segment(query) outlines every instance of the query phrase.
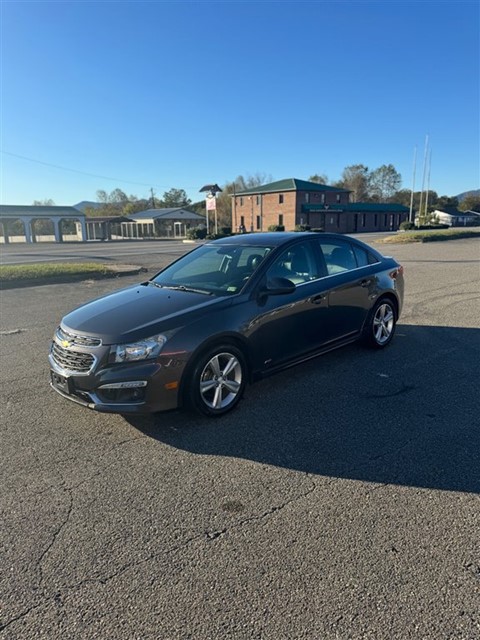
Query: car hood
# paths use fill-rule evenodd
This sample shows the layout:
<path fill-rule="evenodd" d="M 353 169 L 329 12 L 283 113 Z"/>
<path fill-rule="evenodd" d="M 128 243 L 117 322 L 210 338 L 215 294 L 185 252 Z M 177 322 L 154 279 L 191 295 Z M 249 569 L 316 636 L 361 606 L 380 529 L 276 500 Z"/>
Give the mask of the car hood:
<path fill-rule="evenodd" d="M 67 331 L 101 338 L 104 344 L 112 344 L 129 342 L 146 338 L 162 331 L 182 326 L 194 320 L 197 315 L 205 313 L 205 308 L 214 305 L 223 305 L 231 301 L 193 292 L 159 288 L 152 285 L 141 284 L 101 297 L 85 304 L 65 316 L 62 321 L 62 327 Z"/>

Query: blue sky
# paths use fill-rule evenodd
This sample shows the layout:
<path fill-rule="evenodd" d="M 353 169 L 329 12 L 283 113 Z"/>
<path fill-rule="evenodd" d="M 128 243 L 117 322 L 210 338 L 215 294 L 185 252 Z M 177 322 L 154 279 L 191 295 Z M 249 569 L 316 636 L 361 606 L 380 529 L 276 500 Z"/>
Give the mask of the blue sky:
<path fill-rule="evenodd" d="M 147 196 L 151 185 L 159 195 L 171 188 L 184 188 L 193 200 L 201 199 L 198 190 L 206 183 L 223 183 L 241 174 L 265 173 L 276 179 L 291 177 L 306 179 L 317 172 L 336 180 L 346 165 L 363 163 L 372 169 L 391 162 L 402 174 L 403 186 L 410 189 L 414 146 L 418 147 L 417 184 L 420 188 L 425 134 L 429 135 L 432 151 L 431 188 L 450 196 L 479 186 L 479 3 L 460 1 L 375 2 L 361 1 L 303 1 L 87 2 L 8 2 L 2 1 L 1 203 L 30 204 L 35 199 L 51 198 L 58 204 L 73 204 L 81 200 L 94 200 L 96 190 L 120 188 L 139 197 Z M 110 178 L 93 177 L 32 162 L 25 158 Z"/>

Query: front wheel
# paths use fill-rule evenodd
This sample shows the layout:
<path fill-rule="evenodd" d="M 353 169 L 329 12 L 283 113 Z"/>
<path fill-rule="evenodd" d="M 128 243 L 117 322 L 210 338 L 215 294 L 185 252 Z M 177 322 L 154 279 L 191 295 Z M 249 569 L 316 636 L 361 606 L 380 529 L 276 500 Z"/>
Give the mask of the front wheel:
<path fill-rule="evenodd" d="M 396 324 L 396 310 L 393 303 L 387 299 L 383 299 L 378 301 L 371 311 L 365 325 L 364 332 L 364 341 L 368 346 L 379 349 L 387 346 L 391 341 L 394 335 Z"/>
<path fill-rule="evenodd" d="M 218 416 L 228 412 L 236 406 L 243 394 L 246 385 L 247 371 L 245 359 L 241 351 L 232 345 L 224 345 L 215 348 L 200 356 L 194 366 L 187 388 L 187 394 L 190 406 L 198 412 L 208 416 Z"/>

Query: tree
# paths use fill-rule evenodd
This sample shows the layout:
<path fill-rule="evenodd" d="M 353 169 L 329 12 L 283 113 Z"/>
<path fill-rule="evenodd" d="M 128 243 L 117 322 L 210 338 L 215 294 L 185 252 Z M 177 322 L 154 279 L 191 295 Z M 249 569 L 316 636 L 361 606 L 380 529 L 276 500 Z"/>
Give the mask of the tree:
<path fill-rule="evenodd" d="M 308 180 L 312 182 L 314 182 L 320 184 L 328 185 L 328 178 L 326 174 L 315 174 L 311 176 L 310 176 Z"/>
<path fill-rule="evenodd" d="M 382 165 L 370 173 L 368 182 L 369 184 L 369 194 L 371 198 L 380 202 L 389 201 L 400 188 L 402 180 L 401 175 L 392 164 L 387 165 Z"/>
<path fill-rule="evenodd" d="M 272 181 L 272 176 L 261 172 L 258 172 L 254 174 L 249 174 L 245 177 L 242 175 L 237 176 L 237 178 L 230 184 L 235 186 L 235 190 L 236 192 L 245 190 L 257 187 Z"/>
<path fill-rule="evenodd" d="M 109 193 L 104 190 L 97 190 L 96 194 L 97 200 L 102 206 L 97 208 L 87 208 L 85 212 L 87 216 L 118 216 L 128 212 L 133 213 L 147 209 L 150 205 L 147 200 L 143 199 L 139 200 L 135 195 L 126 196 L 128 195 L 120 189 L 116 188 Z"/>
<path fill-rule="evenodd" d="M 116 187 L 110 194 L 108 198 L 109 203 L 116 204 L 122 204 L 128 202 L 129 200 L 128 196 L 120 189 Z"/>
<path fill-rule="evenodd" d="M 225 183 L 222 187 L 222 192 L 218 193 L 216 200 L 217 221 L 219 229 L 223 227 L 232 227 L 232 198 L 233 194 L 260 186 L 272 181 L 272 176 L 261 172 L 253 174 L 248 174 L 247 176 L 239 175 L 233 181 Z M 202 211 L 196 211 L 206 216 L 205 209 L 205 205 Z M 210 212 L 209 221 L 213 220 L 212 215 Z"/>
<path fill-rule="evenodd" d="M 123 214 L 127 216 L 138 212 L 148 210 L 146 209 L 152 208 L 152 204 L 151 199 L 147 200 L 148 199 L 139 199 L 130 197 L 130 200 L 123 207 Z"/>
<path fill-rule="evenodd" d="M 181 207 L 185 207 L 191 204 L 191 200 L 187 196 L 185 190 L 173 188 L 163 194 L 162 201 L 162 206 L 168 208 Z"/>
<path fill-rule="evenodd" d="M 356 164 L 345 167 L 342 173 L 341 180 L 334 185 L 352 191 L 351 197 L 354 202 L 367 200 L 369 196 L 369 174 L 368 167 L 362 164 Z"/>
<path fill-rule="evenodd" d="M 96 194 L 97 202 L 100 203 L 104 204 L 108 204 L 109 200 L 108 193 L 104 190 L 97 190 Z"/>
<path fill-rule="evenodd" d="M 474 193 L 468 195 L 464 197 L 460 204 L 458 208 L 462 211 L 466 211 L 471 210 L 471 211 L 480 212 L 480 195 Z"/>
<path fill-rule="evenodd" d="M 441 210 L 446 207 L 452 207 L 457 208 L 459 204 L 458 198 L 444 195 L 436 199 L 435 203 L 435 209 Z M 429 203 L 431 200 L 431 195 L 430 197 L 431 192 L 429 192 Z"/>

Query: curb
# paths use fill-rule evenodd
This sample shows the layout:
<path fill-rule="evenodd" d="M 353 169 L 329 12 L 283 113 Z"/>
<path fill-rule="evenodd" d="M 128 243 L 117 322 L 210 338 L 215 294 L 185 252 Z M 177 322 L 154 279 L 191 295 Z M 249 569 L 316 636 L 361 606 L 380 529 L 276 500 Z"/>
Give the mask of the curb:
<path fill-rule="evenodd" d="M 77 282 L 89 280 L 100 280 L 116 278 L 126 276 L 137 275 L 143 272 L 148 272 L 147 268 L 133 265 L 111 265 L 109 272 L 104 274 L 91 274 L 86 273 L 80 274 L 66 274 L 62 276 L 58 276 L 41 278 L 18 280 L 0 281 L 0 290 L 6 290 L 39 286 Z"/>

